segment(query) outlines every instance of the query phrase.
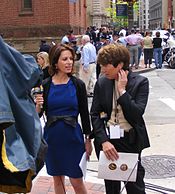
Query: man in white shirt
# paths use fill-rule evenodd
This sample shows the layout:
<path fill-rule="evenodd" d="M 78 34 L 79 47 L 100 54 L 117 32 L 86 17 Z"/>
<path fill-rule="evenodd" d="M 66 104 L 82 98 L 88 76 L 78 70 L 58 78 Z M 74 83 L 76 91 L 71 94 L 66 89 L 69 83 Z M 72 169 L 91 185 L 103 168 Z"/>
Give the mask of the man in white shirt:
<path fill-rule="evenodd" d="M 87 35 L 83 35 L 82 39 L 82 43 L 83 47 L 81 54 L 81 62 L 80 71 L 79 76 L 80 74 L 80 79 L 81 79 L 85 82 L 87 93 L 88 95 L 92 95 L 93 93 L 94 86 L 96 81 L 96 49 L 94 45 L 90 42 L 90 37 Z"/>
<path fill-rule="evenodd" d="M 119 34 L 123 33 L 124 38 L 126 35 L 126 30 L 123 28 L 122 28 L 119 33 Z"/>
<path fill-rule="evenodd" d="M 127 43 L 127 47 L 130 53 L 130 64 L 132 69 L 135 63 L 135 69 L 138 69 L 139 64 L 138 57 L 138 48 L 140 43 L 143 39 L 140 35 L 136 34 L 135 35 L 135 31 L 133 28 L 131 31 L 131 34 L 126 37 L 125 36 L 125 40 Z"/>
<path fill-rule="evenodd" d="M 67 32 L 65 35 L 65 37 L 64 35 L 61 41 L 61 44 L 69 44 L 71 42 L 69 40 L 70 32 Z"/>

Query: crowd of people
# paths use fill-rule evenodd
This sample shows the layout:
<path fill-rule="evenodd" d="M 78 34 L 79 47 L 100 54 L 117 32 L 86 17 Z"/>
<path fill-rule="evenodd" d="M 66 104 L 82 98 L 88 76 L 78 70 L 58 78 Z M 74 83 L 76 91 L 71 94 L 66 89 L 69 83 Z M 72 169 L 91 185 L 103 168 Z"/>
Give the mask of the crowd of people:
<path fill-rule="evenodd" d="M 112 30 L 106 27 L 101 27 L 103 28 L 98 29 L 94 27 L 88 27 L 85 32 L 85 35 L 88 35 L 90 39 L 90 43 L 94 46 L 96 50 L 96 54 L 97 54 L 101 47 L 102 47 L 109 44 L 120 44 L 124 46 L 129 50 L 130 56 L 130 62 L 129 67 L 132 69 L 138 69 L 139 67 L 141 57 L 142 55 L 144 59 L 143 61 L 146 69 L 147 68 L 154 67 L 153 63 L 152 62 L 154 58 L 155 63 L 155 67 L 161 69 L 162 67 L 163 60 L 162 56 L 163 48 L 164 41 L 162 41 L 163 37 L 160 37 L 160 33 L 158 30 L 157 33 L 153 36 L 152 37 L 152 32 L 148 30 L 142 33 L 139 29 L 135 28 L 131 29 L 130 31 L 124 28 L 122 28 L 119 30 Z M 73 40 L 76 46 L 76 50 L 75 51 L 79 53 L 85 53 L 82 51 L 84 46 L 81 40 L 80 42 L 73 34 L 73 31 L 71 30 L 62 38 L 61 43 L 63 43 L 71 45 Z M 97 62 L 96 67 L 96 78 L 98 78 L 100 74 L 100 66 Z M 85 62 L 81 61 L 80 62 L 80 68 L 83 63 Z M 84 54 L 85 58 L 89 54 Z M 79 72 L 78 68 L 77 71 Z"/>
<path fill-rule="evenodd" d="M 139 67 L 141 56 L 144 63 L 145 68 L 149 68 L 154 67 L 161 70 L 164 59 L 164 49 L 165 39 L 161 35 L 158 30 L 153 37 L 152 31 L 146 30 L 148 31 L 142 32 L 136 28 L 131 29 L 130 31 L 122 27 L 120 30 L 112 30 L 106 27 L 101 27 L 103 28 L 98 29 L 94 27 L 88 27 L 83 35 L 88 35 L 85 41 L 84 36 L 80 36 L 76 37 L 72 30 L 67 31 L 61 40 L 61 43 L 69 45 L 73 48 L 76 54 L 75 64 L 74 70 L 77 76 L 81 78 L 83 77 L 86 84 L 86 88 L 88 92 L 88 96 L 92 94 L 92 89 L 89 89 L 92 85 L 94 81 L 94 72 L 93 72 L 91 83 L 87 80 L 87 74 L 81 75 L 85 70 L 85 68 L 95 66 L 93 65 L 88 65 L 86 61 L 89 59 L 90 63 L 95 62 L 96 69 L 95 71 L 96 75 L 96 79 L 98 78 L 101 72 L 100 64 L 96 63 L 95 54 L 97 55 L 99 50 L 104 46 L 110 44 L 120 44 L 124 46 L 129 50 L 130 56 L 130 63 L 129 65 L 130 69 L 138 69 Z M 46 46 L 46 42 L 42 39 L 40 50 L 47 52 L 50 49 L 50 45 Z M 169 36 L 166 40 L 166 45 L 168 41 Z M 155 64 L 152 63 L 154 58 Z M 89 72 L 88 77 L 91 77 Z M 93 57 L 91 56 L 93 52 Z"/>

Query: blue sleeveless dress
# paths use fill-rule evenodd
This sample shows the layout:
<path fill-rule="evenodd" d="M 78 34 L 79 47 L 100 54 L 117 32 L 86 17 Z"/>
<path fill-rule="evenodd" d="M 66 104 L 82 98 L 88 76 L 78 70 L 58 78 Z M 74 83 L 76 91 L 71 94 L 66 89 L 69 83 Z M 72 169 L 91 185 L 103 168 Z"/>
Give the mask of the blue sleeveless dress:
<path fill-rule="evenodd" d="M 46 166 L 48 174 L 52 176 L 59 176 L 64 175 L 73 178 L 79 178 L 83 176 L 82 172 L 79 166 L 79 163 L 83 154 L 85 150 L 84 140 L 82 130 L 78 122 L 77 123 L 75 128 L 65 123 L 61 120 L 54 123 L 48 127 L 44 129 L 44 137 L 48 145 L 48 151 L 46 157 Z M 67 84 L 63 84 L 55 85 L 52 82 L 51 84 L 48 97 L 48 116 L 64 115 L 77 116 L 79 112 L 78 107 L 78 102 L 76 93 L 76 89 L 71 79 L 70 79 Z"/>

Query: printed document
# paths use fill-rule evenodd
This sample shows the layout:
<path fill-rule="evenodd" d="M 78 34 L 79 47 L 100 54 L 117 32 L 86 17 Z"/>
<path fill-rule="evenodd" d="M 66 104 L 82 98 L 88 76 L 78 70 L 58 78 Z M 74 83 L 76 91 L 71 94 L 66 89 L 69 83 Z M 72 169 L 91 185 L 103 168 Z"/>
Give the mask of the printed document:
<path fill-rule="evenodd" d="M 131 182 L 135 182 L 136 180 L 137 173 L 138 159 L 138 154 L 136 153 L 123 153 L 119 152 L 119 159 L 114 161 L 110 160 L 107 159 L 103 151 L 101 151 L 100 154 L 98 169 L 98 177 L 103 179 L 112 180 L 127 181 Z"/>
<path fill-rule="evenodd" d="M 84 153 L 79 164 L 80 167 L 82 171 L 84 178 L 85 180 L 86 176 L 87 165 L 86 152 L 84 152 Z"/>

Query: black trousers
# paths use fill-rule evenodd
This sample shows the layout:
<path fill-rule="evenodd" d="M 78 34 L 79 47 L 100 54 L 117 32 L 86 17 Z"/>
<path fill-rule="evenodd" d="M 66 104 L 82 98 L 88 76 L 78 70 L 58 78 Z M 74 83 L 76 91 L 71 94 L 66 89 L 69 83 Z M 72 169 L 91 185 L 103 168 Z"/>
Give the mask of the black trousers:
<path fill-rule="evenodd" d="M 96 64 L 96 78 L 97 80 L 101 72 L 101 68 L 99 64 Z"/>
<path fill-rule="evenodd" d="M 153 49 L 144 49 L 144 63 L 145 65 L 150 64 L 148 65 L 152 64 L 153 53 Z"/>
<path fill-rule="evenodd" d="M 145 172 L 144 168 L 141 164 L 141 153 L 139 153 L 139 160 L 138 164 L 137 177 L 136 182 L 128 182 L 126 185 L 127 194 L 146 194 L 145 191 L 145 184 L 143 179 L 144 179 Z M 137 148 L 137 146 L 133 143 L 135 142 L 130 141 L 130 138 L 129 133 L 125 133 L 125 137 L 123 138 L 112 140 L 109 141 L 115 146 L 115 147 L 118 152 L 134 153 L 138 153 Z M 106 194 L 120 194 L 121 186 L 121 181 L 105 180 L 104 180 L 105 182 Z M 99 153 L 101 149 L 101 146 L 99 145 L 94 141 L 95 148 L 98 159 L 99 157 Z"/>

